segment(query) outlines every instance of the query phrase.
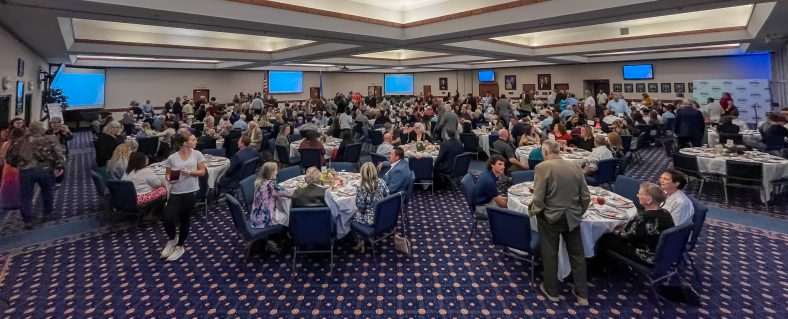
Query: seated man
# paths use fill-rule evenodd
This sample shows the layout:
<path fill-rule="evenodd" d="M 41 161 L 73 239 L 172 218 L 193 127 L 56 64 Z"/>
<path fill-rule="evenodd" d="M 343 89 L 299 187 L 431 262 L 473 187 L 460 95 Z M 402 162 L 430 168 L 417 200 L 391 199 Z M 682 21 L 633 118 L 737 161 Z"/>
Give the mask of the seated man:
<path fill-rule="evenodd" d="M 506 160 L 501 155 L 493 154 L 487 162 L 487 170 L 481 174 L 473 190 L 474 205 L 476 209 L 475 213 L 477 218 L 486 218 L 487 214 L 486 207 L 492 207 L 507 208 L 507 201 L 506 197 L 499 195 L 497 188 L 498 179 L 504 174 Z"/>
<path fill-rule="evenodd" d="M 785 140 L 788 135 L 788 128 L 786 128 L 786 118 L 783 117 L 777 114 L 771 114 L 768 119 L 768 127 L 763 133 L 763 145 L 762 150 L 773 155 L 782 156 L 781 152 L 786 146 Z"/>
<path fill-rule="evenodd" d="M 619 120 L 619 118 L 612 110 L 608 110 L 606 111 L 605 112 L 606 116 L 602 119 L 602 121 L 609 125 L 611 125 L 617 120 Z"/>
<path fill-rule="evenodd" d="M 612 153 L 608 147 L 606 137 L 599 135 L 600 136 L 595 136 L 594 141 L 595 146 L 588 158 L 587 158 L 583 164 L 583 170 L 586 175 L 590 175 L 596 172 L 598 168 L 597 165 L 599 161 L 613 158 Z"/>
<path fill-rule="evenodd" d="M 221 188 L 230 189 L 237 188 L 239 181 L 243 178 L 240 176 L 243 164 L 243 163 L 253 158 L 257 157 L 257 152 L 252 148 L 248 147 L 251 143 L 251 138 L 247 135 L 239 137 L 237 144 L 239 151 L 237 152 L 231 157 L 229 166 L 222 177 L 217 182 Z"/>
<path fill-rule="evenodd" d="M 438 184 L 445 185 L 446 180 L 444 180 L 439 176 L 451 174 L 453 165 L 455 158 L 463 153 L 463 144 L 456 138 L 456 134 L 454 130 L 446 130 L 447 139 L 441 143 L 439 153 L 434 163 L 434 179 Z"/>
<path fill-rule="evenodd" d="M 662 207 L 670 213 L 673 218 L 674 225 L 680 225 L 688 221 L 691 221 L 694 214 L 694 207 L 691 201 L 682 189 L 687 185 L 688 180 L 685 174 L 672 168 L 669 168 L 661 174 L 659 182 L 660 187 L 667 197 Z"/>
<path fill-rule="evenodd" d="M 387 169 L 386 173 L 382 177 L 389 189 L 389 194 L 400 192 L 406 193 L 410 182 L 410 174 L 411 174 L 407 160 L 404 160 L 404 150 L 399 147 L 394 147 L 389 154 L 389 160 L 378 164 L 378 170 L 382 171 L 383 169 Z"/>
<path fill-rule="evenodd" d="M 248 129 L 248 123 L 244 120 L 246 120 L 246 115 L 242 114 L 241 113 L 238 120 L 234 122 L 233 127 L 235 129 L 243 130 L 244 131 Z"/>
<path fill-rule="evenodd" d="M 320 170 L 315 167 L 308 167 L 304 176 L 304 180 L 307 184 L 306 186 L 296 189 L 291 197 L 292 201 L 292 208 L 307 207 L 322 207 L 327 206 L 325 199 L 325 195 L 326 189 L 318 185 L 320 181 Z"/>
<path fill-rule="evenodd" d="M 501 154 L 507 161 L 508 171 L 512 171 L 527 170 L 528 166 L 527 162 L 523 163 L 518 160 L 515 153 L 515 149 L 511 142 L 509 133 L 506 129 L 501 129 L 498 133 L 499 139 L 493 143 L 493 148 Z"/>
<path fill-rule="evenodd" d="M 385 133 L 383 136 L 383 143 L 380 144 L 377 149 L 376 153 L 381 154 L 389 154 L 390 152 L 394 147 L 392 144 L 392 134 L 390 133 Z"/>

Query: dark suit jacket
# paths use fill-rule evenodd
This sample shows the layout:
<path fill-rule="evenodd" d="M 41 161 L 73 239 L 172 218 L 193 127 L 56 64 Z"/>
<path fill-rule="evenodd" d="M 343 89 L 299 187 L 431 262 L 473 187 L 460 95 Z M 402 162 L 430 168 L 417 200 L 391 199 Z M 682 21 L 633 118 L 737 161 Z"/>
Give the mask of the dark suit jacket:
<path fill-rule="evenodd" d="M 455 158 L 463 153 L 463 144 L 455 138 L 454 139 L 450 139 L 440 144 L 440 150 L 434 164 L 437 171 L 445 173 L 450 173 L 452 168 L 453 163 Z"/>
<path fill-rule="evenodd" d="M 685 106 L 676 111 L 675 128 L 676 126 L 676 135 L 680 137 L 702 137 L 706 129 L 702 112 L 690 106 Z"/>
<path fill-rule="evenodd" d="M 397 192 L 407 192 L 410 180 L 410 172 L 409 165 L 406 159 L 403 158 L 392 168 L 385 174 L 383 178 L 387 185 L 389 189 L 389 194 L 393 194 Z M 384 162 L 384 166 L 388 167 L 392 164 L 387 161 Z"/>
<path fill-rule="evenodd" d="M 303 207 L 320 207 L 327 206 L 325 199 L 325 193 L 326 189 L 322 187 L 318 186 L 314 184 L 310 184 L 304 187 L 296 189 L 293 194 L 292 199 L 292 208 Z"/>
<path fill-rule="evenodd" d="M 225 184 L 226 182 L 233 181 L 239 182 L 242 167 L 243 163 L 249 160 L 258 156 L 256 151 L 252 147 L 247 147 L 233 154 L 230 160 L 230 165 L 224 175 L 222 184 Z"/>

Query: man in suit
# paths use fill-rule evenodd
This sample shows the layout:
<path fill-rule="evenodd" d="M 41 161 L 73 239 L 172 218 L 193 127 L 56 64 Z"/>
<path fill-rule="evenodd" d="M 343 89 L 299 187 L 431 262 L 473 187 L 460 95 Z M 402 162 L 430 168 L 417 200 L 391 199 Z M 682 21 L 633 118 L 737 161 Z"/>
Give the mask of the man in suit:
<path fill-rule="evenodd" d="M 463 153 L 463 145 L 456 137 L 456 132 L 450 129 L 447 133 L 447 139 L 440 144 L 439 154 L 434 163 L 434 179 L 437 185 L 445 185 L 447 181 L 441 177 L 443 176 L 451 174 L 452 168 L 455 158 Z"/>
<path fill-rule="evenodd" d="M 404 150 L 400 147 L 394 147 L 389 154 L 389 160 L 378 164 L 378 168 L 381 172 L 384 169 L 388 169 L 382 178 L 384 180 L 389 189 L 389 194 L 400 192 L 406 193 L 410 182 L 410 171 L 408 162 L 404 158 Z"/>
<path fill-rule="evenodd" d="M 247 161 L 258 156 L 257 152 L 252 148 L 248 147 L 251 143 L 251 139 L 247 134 L 239 138 L 237 143 L 239 151 L 238 151 L 231 157 L 229 166 L 225 173 L 217 182 L 220 187 L 226 189 L 233 189 L 237 187 L 239 182 L 242 177 L 240 176 L 243 164 Z"/>
<path fill-rule="evenodd" d="M 451 130 L 457 131 L 459 120 L 457 114 L 452 111 L 450 103 L 443 106 L 443 112 L 440 116 L 440 120 L 437 125 L 435 131 L 442 139 L 446 140 L 446 131 Z"/>
<path fill-rule="evenodd" d="M 325 197 L 326 188 L 317 185 L 320 181 L 320 171 L 315 167 L 309 167 L 305 172 L 304 181 L 308 184 L 301 188 L 296 189 L 291 197 L 292 201 L 292 208 L 305 207 L 322 207 L 326 206 Z"/>
<path fill-rule="evenodd" d="M 678 139 L 678 143 L 680 147 L 687 144 L 688 141 L 695 147 L 702 145 L 702 141 L 706 128 L 703 113 L 699 110 L 695 109 L 690 103 L 686 105 L 682 106 L 676 111 L 675 126 Z"/>
<path fill-rule="evenodd" d="M 532 203 L 529 208 L 529 214 L 536 215 L 540 240 L 540 246 L 544 267 L 544 283 L 540 285 L 540 289 L 551 302 L 559 302 L 558 294 L 560 290 L 557 276 L 559 247 L 560 238 L 563 237 L 570 261 L 575 286 L 573 291 L 579 305 L 588 306 L 588 291 L 584 250 L 579 225 L 590 201 L 590 193 L 582 171 L 573 163 L 563 160 L 560 156 L 560 144 L 552 140 L 547 140 L 541 144 L 544 161 L 535 167 L 535 174 Z"/>

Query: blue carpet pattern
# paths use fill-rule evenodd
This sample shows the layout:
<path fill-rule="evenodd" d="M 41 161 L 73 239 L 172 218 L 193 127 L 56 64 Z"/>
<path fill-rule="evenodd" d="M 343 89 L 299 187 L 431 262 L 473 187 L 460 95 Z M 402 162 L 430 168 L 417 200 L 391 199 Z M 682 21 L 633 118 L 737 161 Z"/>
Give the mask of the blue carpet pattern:
<path fill-rule="evenodd" d="M 614 275 L 610 289 L 604 275 L 591 274 L 590 307 L 577 307 L 568 287 L 563 290 L 560 303 L 549 302 L 532 285 L 524 264 L 496 253 L 492 248 L 486 224 L 481 225 L 469 244 L 470 219 L 461 191 L 416 191 L 408 209 L 411 219 L 410 237 L 414 244 L 414 255 L 409 257 L 394 253 L 391 240 L 380 242 L 378 260 L 351 251 L 352 241 L 340 241 L 336 249 L 334 273 L 328 274 L 328 257 L 300 257 L 297 267 L 292 270 L 289 247 L 275 255 L 260 253 L 244 263 L 242 248 L 224 204 L 214 207 L 208 217 L 195 219 L 185 255 L 177 263 L 162 262 L 157 258 L 166 240 L 160 224 L 139 228 L 119 228 L 93 232 L 40 244 L 0 256 L 0 297 L 10 300 L 11 307 L 0 312 L 5 318 L 134 318 L 165 317 L 192 318 L 346 318 L 350 317 L 391 318 L 447 317 L 454 318 L 529 318 L 562 317 L 657 318 L 657 313 L 638 277 L 623 268 Z M 696 261 L 701 269 L 703 284 L 695 286 L 700 296 L 701 307 L 697 308 L 666 302 L 662 304 L 667 318 L 778 318 L 788 310 L 787 264 L 788 236 L 710 220 L 707 224 L 696 251 Z M 536 282 L 541 281 L 541 271 L 537 269 Z"/>

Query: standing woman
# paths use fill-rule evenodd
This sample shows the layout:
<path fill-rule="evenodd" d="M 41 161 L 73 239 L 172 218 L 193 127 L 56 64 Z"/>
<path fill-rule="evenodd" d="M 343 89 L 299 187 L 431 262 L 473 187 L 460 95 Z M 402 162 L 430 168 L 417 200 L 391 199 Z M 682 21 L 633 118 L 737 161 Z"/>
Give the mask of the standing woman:
<path fill-rule="evenodd" d="M 173 135 L 173 147 L 178 151 L 169 156 L 164 163 L 165 169 L 165 179 L 171 184 L 170 195 L 165 212 L 164 225 L 169 240 L 166 244 L 161 256 L 169 261 L 174 261 L 180 258 L 184 253 L 184 244 L 190 228 L 190 215 L 194 210 L 195 194 L 199 189 L 199 177 L 207 173 L 203 154 L 196 150 L 196 137 L 190 133 Z M 176 241 L 176 221 L 180 228 Z"/>
<path fill-rule="evenodd" d="M 12 128 L 8 135 L 9 139 L 3 143 L 0 149 L 0 161 L 5 163 L 3 167 L 2 178 L 0 182 L 0 209 L 11 210 L 20 208 L 20 189 L 19 172 L 17 168 L 6 162 L 8 152 L 12 144 L 18 139 L 24 137 L 26 131 L 22 128 Z"/>

